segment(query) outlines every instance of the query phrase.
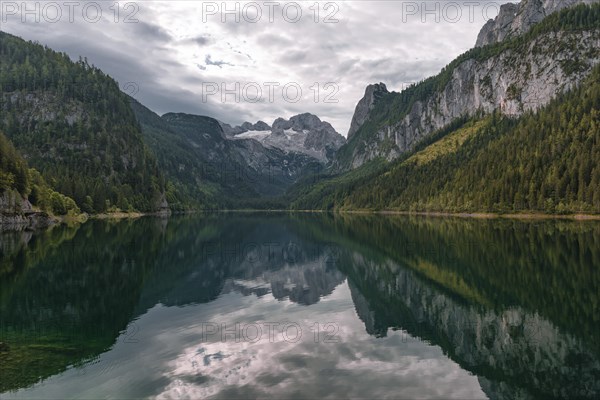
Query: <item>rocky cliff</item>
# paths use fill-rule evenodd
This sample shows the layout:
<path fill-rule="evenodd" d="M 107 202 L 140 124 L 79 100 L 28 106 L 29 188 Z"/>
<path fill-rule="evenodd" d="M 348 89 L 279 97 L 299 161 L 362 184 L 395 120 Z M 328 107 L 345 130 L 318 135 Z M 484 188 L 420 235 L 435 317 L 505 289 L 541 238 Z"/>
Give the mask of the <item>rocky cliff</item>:
<path fill-rule="evenodd" d="M 364 99 L 359 100 L 349 133 L 347 145 L 341 148 L 334 164 L 336 169 L 345 170 L 358 167 L 370 160 L 381 157 L 391 160 L 410 150 L 427 135 L 448 125 L 457 118 L 474 115 L 479 112 L 488 113 L 498 110 L 503 114 L 516 117 L 545 105 L 558 94 L 577 86 L 600 61 L 600 23 L 597 18 L 599 6 L 570 8 L 545 19 L 536 29 L 522 35 L 543 16 L 571 5 L 574 1 L 537 1 L 529 0 L 518 5 L 505 5 L 497 19 L 488 23 L 483 29 L 478 43 L 497 43 L 473 49 L 456 59 L 437 75 L 409 88 L 401 93 L 387 92 L 384 84 L 372 85 L 367 88 Z M 587 13 L 589 22 L 577 22 L 581 13 Z"/>
<path fill-rule="evenodd" d="M 385 84 L 383 83 L 368 85 L 365 91 L 365 95 L 363 97 L 358 103 L 355 110 L 348 133 L 347 138 L 348 140 L 353 136 L 369 117 L 369 114 L 375 105 L 384 95 L 389 93 Z"/>
<path fill-rule="evenodd" d="M 547 16 L 553 13 L 574 5 L 583 3 L 588 4 L 597 3 L 599 0 L 523 0 L 520 4 L 510 3 L 503 4 L 500 8 L 498 16 L 494 19 L 490 19 L 484 26 L 480 32 L 477 39 L 476 46 L 479 47 L 503 41 L 503 40 L 517 36 L 527 32 L 535 25 L 540 22 Z"/>
<path fill-rule="evenodd" d="M 44 228 L 52 224 L 54 221 L 47 213 L 33 210 L 31 203 L 25 199 L 15 190 L 6 190 L 0 194 L 0 231 L 6 231 Z"/>
<path fill-rule="evenodd" d="M 248 122 L 232 128 L 229 124 L 220 123 L 226 134 L 233 139 L 253 139 L 258 141 L 266 147 L 278 149 L 288 153 L 296 153 L 305 155 L 313 158 L 320 163 L 327 164 L 333 160 L 336 152 L 345 142 L 344 137 L 335 131 L 331 124 L 310 113 L 303 113 L 292 117 L 288 120 L 278 117 L 271 126 L 259 120 L 255 125 Z"/>

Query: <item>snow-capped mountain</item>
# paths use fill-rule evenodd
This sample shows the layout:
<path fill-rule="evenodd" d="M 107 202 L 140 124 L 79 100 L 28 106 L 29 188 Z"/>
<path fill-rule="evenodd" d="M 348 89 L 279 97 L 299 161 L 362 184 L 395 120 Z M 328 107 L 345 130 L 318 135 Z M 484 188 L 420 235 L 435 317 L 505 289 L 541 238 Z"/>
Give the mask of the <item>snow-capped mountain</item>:
<path fill-rule="evenodd" d="M 235 140 L 244 139 L 255 139 L 265 146 L 280 149 L 288 153 L 302 153 L 313 157 L 323 164 L 328 164 L 333 158 L 336 152 L 345 142 L 345 138 L 337 132 L 328 122 L 322 121 L 315 115 L 308 113 L 304 113 L 292 117 L 288 120 L 281 118 L 276 119 L 271 126 L 260 120 L 254 124 L 246 122 L 239 126 L 232 127 L 230 124 L 220 123 L 228 138 Z"/>

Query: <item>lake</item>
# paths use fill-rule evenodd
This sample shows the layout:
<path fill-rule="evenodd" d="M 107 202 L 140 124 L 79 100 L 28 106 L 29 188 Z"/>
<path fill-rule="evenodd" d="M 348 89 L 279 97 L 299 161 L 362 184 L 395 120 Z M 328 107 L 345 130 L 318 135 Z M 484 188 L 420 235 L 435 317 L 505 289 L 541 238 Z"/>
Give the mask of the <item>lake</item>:
<path fill-rule="evenodd" d="M 600 391 L 600 223 L 576 221 L 530 221 L 362 215 L 229 213 L 202 216 L 90 222 L 74 227 L 56 226 L 44 232 L 4 232 L 0 237 L 0 398 L 5 399 L 50 398 L 148 398 L 165 399 L 206 398 L 449 398 L 472 399 L 581 397 L 598 398 Z"/>

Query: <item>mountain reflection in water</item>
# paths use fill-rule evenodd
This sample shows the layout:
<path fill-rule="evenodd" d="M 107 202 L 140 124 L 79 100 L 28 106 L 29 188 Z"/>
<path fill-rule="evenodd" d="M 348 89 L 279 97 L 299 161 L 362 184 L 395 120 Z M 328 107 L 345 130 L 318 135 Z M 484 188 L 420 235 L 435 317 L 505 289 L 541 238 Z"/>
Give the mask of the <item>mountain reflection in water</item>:
<path fill-rule="evenodd" d="M 94 221 L 72 228 L 60 226 L 41 233 L 19 232 L 0 235 L 0 343 L 0 392 L 3 398 L 123 397 L 208 397 L 223 398 L 274 397 L 439 398 L 536 398 L 569 397 L 597 398 L 600 394 L 600 350 L 598 300 L 600 289 L 600 224 L 592 222 L 483 220 L 443 218 L 366 216 L 232 214 L 116 222 Z"/>

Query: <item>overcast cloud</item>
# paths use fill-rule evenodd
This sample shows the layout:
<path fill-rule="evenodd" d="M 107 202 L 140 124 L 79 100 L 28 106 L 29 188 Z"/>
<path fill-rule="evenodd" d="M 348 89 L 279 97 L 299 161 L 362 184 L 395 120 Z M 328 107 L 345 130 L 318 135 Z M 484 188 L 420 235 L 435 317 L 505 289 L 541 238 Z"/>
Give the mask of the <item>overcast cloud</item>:
<path fill-rule="evenodd" d="M 117 80 L 123 89 L 158 114 L 182 112 L 211 116 L 232 124 L 261 120 L 271 124 L 276 117 L 288 118 L 298 113 L 310 112 L 331 123 L 341 134 L 346 135 L 355 106 L 369 83 L 384 82 L 390 90 L 400 91 L 408 84 L 435 74 L 452 59 L 472 47 L 485 20 L 495 16 L 502 1 L 441 2 L 359 1 L 318 2 L 318 17 L 314 1 L 296 3 L 280 1 L 270 7 L 267 2 L 226 2 L 226 8 L 240 12 L 224 15 L 224 2 L 176 1 L 152 1 L 120 2 L 117 7 L 113 1 L 83 2 L 70 6 L 61 1 L 25 3 L 29 14 L 25 15 L 23 2 L 1 1 L 0 29 L 28 40 L 37 41 L 55 50 L 65 52 L 75 59 L 82 56 Z M 222 87 L 241 94 L 237 100 L 234 94 L 220 95 Z M 303 15 L 292 23 L 299 8 Z M 295 103 L 298 86 L 303 92 Z M 282 89 L 287 83 L 287 98 Z"/>

